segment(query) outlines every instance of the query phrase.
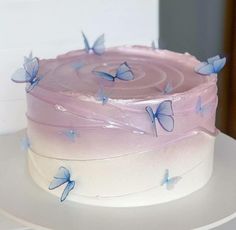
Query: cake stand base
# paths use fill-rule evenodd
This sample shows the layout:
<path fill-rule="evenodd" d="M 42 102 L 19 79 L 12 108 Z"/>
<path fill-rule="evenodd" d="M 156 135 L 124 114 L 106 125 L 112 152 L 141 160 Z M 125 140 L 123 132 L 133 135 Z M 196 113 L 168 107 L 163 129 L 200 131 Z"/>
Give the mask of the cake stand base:
<path fill-rule="evenodd" d="M 206 186 L 200 190 L 184 198 L 172 202 L 149 206 L 132 208 L 121 208 L 101 207 L 84 205 L 72 202 L 68 202 L 60 203 L 57 198 L 42 190 L 32 181 L 27 171 L 26 154 L 20 150 L 19 143 L 20 138 L 24 136 L 24 130 L 18 133 L 0 136 L 0 145 L 1 149 L 0 158 L 0 212 L 25 225 L 37 229 L 78 230 L 137 230 L 146 229 L 151 230 L 162 229 L 169 230 L 210 229 L 219 226 L 236 217 L 236 181 L 235 177 L 236 173 L 236 141 L 221 133 L 216 140 L 214 170 L 212 178 Z"/>

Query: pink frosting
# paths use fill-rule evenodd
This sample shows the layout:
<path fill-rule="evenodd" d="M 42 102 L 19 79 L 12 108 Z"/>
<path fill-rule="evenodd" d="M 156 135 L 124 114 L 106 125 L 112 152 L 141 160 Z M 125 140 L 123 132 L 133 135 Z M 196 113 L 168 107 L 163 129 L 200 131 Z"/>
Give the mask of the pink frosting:
<path fill-rule="evenodd" d="M 74 51 L 60 56 L 56 59 L 40 61 L 40 75 L 44 76 L 37 87 L 27 95 L 28 105 L 27 115 L 29 120 L 29 135 L 32 139 L 32 149 L 43 155 L 68 159 L 96 159 L 113 157 L 134 152 L 146 151 L 163 146 L 200 131 L 215 134 L 215 112 L 217 104 L 217 96 L 216 75 L 202 76 L 194 72 L 194 67 L 200 63 L 196 58 L 188 54 L 182 54 L 164 50 L 153 50 L 146 47 L 135 46 L 133 47 L 119 47 L 107 49 L 103 55 L 88 54 L 83 51 Z M 154 136 L 153 127 L 145 107 L 150 106 L 155 110 L 160 102 L 166 100 L 172 100 L 174 116 L 174 132 L 168 132 L 157 125 L 158 138 Z M 134 72 L 134 80 L 124 81 L 116 79 L 114 83 L 94 75 L 93 70 L 108 72 L 114 74 L 117 67 L 126 61 Z M 78 141 L 72 145 L 60 134 L 67 129 L 76 129 L 79 133 Z M 51 148 L 42 152 L 36 138 L 40 137 L 46 141 L 51 138 L 52 142 Z M 104 106 L 96 97 L 102 84 L 104 91 L 109 98 L 108 102 Z M 204 114 L 196 113 L 196 105 L 200 95 L 203 106 L 208 108 Z M 173 90 L 168 94 L 164 94 L 163 90 L 167 83 L 171 83 Z M 58 142 L 63 143 L 59 150 L 52 146 Z M 104 146 L 113 146 L 108 150 L 104 150 Z M 81 68 L 75 67 L 82 63 Z"/>

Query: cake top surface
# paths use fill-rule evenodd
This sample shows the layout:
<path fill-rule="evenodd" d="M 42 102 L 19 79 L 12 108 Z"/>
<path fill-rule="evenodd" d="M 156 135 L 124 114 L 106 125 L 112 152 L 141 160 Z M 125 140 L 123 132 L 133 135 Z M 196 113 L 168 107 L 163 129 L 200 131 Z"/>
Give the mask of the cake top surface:
<path fill-rule="evenodd" d="M 39 87 L 43 89 L 59 93 L 64 95 L 88 98 L 92 97 L 96 97 L 101 88 L 110 99 L 128 99 L 145 100 L 161 98 L 165 97 L 165 94 L 175 94 L 184 93 L 188 91 L 197 91 L 205 84 L 216 80 L 216 78 L 207 76 L 202 77 L 193 70 L 200 62 L 194 57 L 187 53 L 183 54 L 164 50 L 153 50 L 152 48 L 140 46 L 124 46 L 122 47 L 108 48 L 104 54 L 100 55 L 91 54 L 84 52 L 84 50 L 73 51 L 57 57 L 56 59 L 40 60 L 40 69 L 39 74 L 45 78 L 40 82 Z M 123 63 L 127 63 L 133 72 L 134 79 L 128 81 L 117 79 L 110 81 L 99 76 L 94 72 L 98 71 L 105 72 L 115 76 L 117 69 Z"/>

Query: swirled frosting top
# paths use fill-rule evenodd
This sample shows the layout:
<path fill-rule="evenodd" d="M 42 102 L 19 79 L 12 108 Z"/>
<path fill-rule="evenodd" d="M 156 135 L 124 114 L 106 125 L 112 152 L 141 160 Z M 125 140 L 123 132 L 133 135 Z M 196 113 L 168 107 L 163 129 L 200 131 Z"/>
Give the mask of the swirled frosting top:
<path fill-rule="evenodd" d="M 194 67 L 200 63 L 196 58 L 187 53 L 183 54 L 164 50 L 154 50 L 147 47 L 137 46 L 125 47 L 108 48 L 103 55 L 88 54 L 82 50 L 70 52 L 55 59 L 47 60 L 40 60 L 40 74 L 46 78 L 40 83 L 39 87 L 62 94 L 77 96 L 95 96 L 102 84 L 110 99 L 148 100 L 163 97 L 163 91 L 166 85 L 170 84 L 172 89 L 170 94 L 181 93 L 191 90 L 198 90 L 199 86 L 210 81 L 215 81 L 214 77 L 199 77 L 199 74 L 194 72 Z M 124 62 L 128 63 L 134 74 L 134 79 L 129 81 L 123 81 L 118 79 L 114 82 L 110 82 L 97 76 L 93 71 L 102 71 L 114 74 L 118 66 Z"/>

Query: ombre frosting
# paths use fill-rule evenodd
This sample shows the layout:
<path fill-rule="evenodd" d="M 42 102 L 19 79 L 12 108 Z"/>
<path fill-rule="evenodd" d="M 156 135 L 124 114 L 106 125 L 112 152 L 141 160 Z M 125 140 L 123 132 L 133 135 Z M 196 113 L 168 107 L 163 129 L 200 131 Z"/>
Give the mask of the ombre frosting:
<path fill-rule="evenodd" d="M 60 159 L 82 160 L 107 159 L 132 154 L 147 152 L 159 149 L 187 137 L 203 132 L 215 136 L 215 112 L 217 104 L 217 96 L 216 75 L 204 76 L 198 74 L 193 70 L 200 62 L 188 53 L 182 54 L 164 50 L 154 50 L 147 47 L 133 46 L 131 47 L 120 47 L 110 48 L 102 55 L 88 54 L 82 50 L 70 52 L 50 60 L 40 60 L 40 66 L 39 73 L 43 78 L 35 89 L 27 94 L 28 108 L 27 114 L 28 120 L 28 134 L 30 138 L 32 151 L 42 156 Z M 157 136 L 156 138 L 152 123 L 145 108 L 150 105 L 154 111 L 163 100 L 172 100 L 174 127 L 173 132 L 167 132 L 157 123 Z M 134 75 L 134 80 L 124 81 L 117 79 L 113 81 L 109 81 L 98 76 L 93 72 L 102 71 L 114 74 L 118 66 L 124 62 L 128 63 Z M 108 98 L 107 103 L 103 104 L 98 98 L 98 93 L 101 87 Z M 200 96 L 203 107 L 209 108 L 205 111 L 199 112 L 195 109 Z M 76 131 L 77 135 L 71 142 L 65 134 L 69 130 Z M 167 85 L 171 86 L 170 92 L 164 92 Z"/>
<path fill-rule="evenodd" d="M 82 50 L 70 52 L 50 60 L 40 60 L 38 75 L 42 77 L 38 84 L 27 95 L 28 108 L 27 112 L 28 122 L 27 132 L 30 143 L 28 151 L 28 158 L 30 175 L 37 184 L 46 191 L 59 197 L 62 202 L 66 199 L 81 203 L 105 206 L 137 206 L 155 204 L 169 201 L 183 197 L 203 187 L 208 181 L 212 173 L 214 146 L 216 132 L 215 123 L 215 114 L 217 103 L 217 96 L 216 75 L 203 76 L 193 71 L 200 62 L 190 55 L 176 53 L 165 50 L 158 50 L 146 47 L 134 46 L 130 47 L 119 47 L 106 49 L 105 53 L 99 55 Z"/>

